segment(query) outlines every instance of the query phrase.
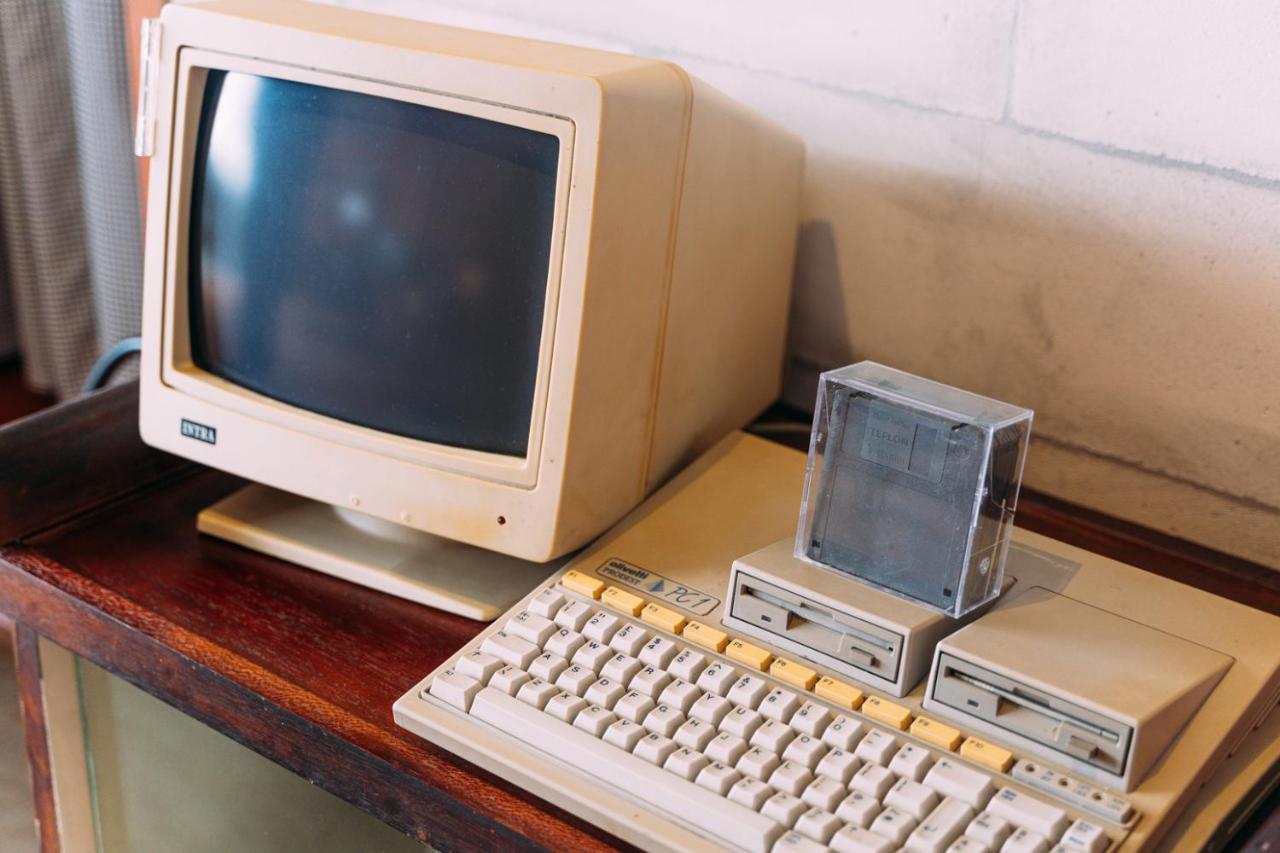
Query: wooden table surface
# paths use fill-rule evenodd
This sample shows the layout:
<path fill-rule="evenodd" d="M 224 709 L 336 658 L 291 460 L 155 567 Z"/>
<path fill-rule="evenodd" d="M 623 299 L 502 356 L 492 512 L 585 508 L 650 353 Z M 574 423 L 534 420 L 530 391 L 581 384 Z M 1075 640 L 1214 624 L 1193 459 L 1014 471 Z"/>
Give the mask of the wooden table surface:
<path fill-rule="evenodd" d="M 196 512 L 242 485 L 241 480 L 144 448 L 136 436 L 136 387 L 127 385 L 32 417 L 0 430 L 0 543 L 0 608 L 17 622 L 20 678 L 45 842 L 56 848 L 42 734 L 35 636 L 43 635 L 419 840 L 450 849 L 545 848 L 585 850 L 620 846 L 614 838 L 396 727 L 391 717 L 392 702 L 480 629 L 478 623 L 396 599 L 195 533 Z M 1025 494 L 1018 513 L 1021 525 L 1280 614 L 1280 574 L 1033 494 Z"/>

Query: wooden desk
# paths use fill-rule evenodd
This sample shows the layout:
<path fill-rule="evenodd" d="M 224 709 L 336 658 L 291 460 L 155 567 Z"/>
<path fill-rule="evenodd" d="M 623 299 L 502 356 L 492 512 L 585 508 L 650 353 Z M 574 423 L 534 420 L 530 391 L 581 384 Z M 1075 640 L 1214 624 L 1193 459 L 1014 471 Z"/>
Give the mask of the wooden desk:
<path fill-rule="evenodd" d="M 196 512 L 241 485 L 241 480 L 144 448 L 136 436 L 136 388 L 125 386 L 36 415 L 0 431 L 0 543 L 0 609 L 17 622 L 19 677 L 44 850 L 59 850 L 40 685 L 38 637 L 46 637 L 418 840 L 451 849 L 535 848 L 588 850 L 619 846 L 616 839 L 397 728 L 390 717 L 393 700 L 478 631 L 478 623 L 391 598 L 196 534 Z M 1280 614 L 1280 574 L 1029 493 L 1019 509 L 1020 525 Z"/>

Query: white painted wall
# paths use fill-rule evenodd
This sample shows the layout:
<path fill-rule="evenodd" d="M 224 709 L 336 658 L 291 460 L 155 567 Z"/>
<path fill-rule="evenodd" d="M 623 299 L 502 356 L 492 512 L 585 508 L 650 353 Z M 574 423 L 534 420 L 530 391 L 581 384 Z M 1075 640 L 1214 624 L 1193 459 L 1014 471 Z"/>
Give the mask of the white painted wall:
<path fill-rule="evenodd" d="M 870 358 L 1028 406 L 1038 412 L 1028 482 L 1060 496 L 1280 567 L 1280 123 L 1273 114 L 1280 91 L 1280 5 L 1262 0 L 1207 2 L 992 0 L 875 3 L 852 0 L 620 3 L 613 0 L 334 0 L 347 5 L 446 23 L 667 58 L 798 132 L 808 143 L 809 161 L 792 326 L 793 402 L 809 405 L 814 370 Z"/>

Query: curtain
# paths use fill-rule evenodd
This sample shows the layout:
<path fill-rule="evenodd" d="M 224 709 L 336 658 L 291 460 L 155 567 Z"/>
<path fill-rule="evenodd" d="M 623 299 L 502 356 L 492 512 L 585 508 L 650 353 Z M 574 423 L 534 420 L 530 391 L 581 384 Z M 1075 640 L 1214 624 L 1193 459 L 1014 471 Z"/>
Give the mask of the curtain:
<path fill-rule="evenodd" d="M 0 353 L 4 352 L 5 330 L 21 355 L 25 380 L 32 388 L 66 397 L 75 395 L 95 358 L 121 338 L 139 333 L 141 288 L 141 228 L 135 166 L 131 153 L 131 104 L 120 0 L 0 0 Z"/>

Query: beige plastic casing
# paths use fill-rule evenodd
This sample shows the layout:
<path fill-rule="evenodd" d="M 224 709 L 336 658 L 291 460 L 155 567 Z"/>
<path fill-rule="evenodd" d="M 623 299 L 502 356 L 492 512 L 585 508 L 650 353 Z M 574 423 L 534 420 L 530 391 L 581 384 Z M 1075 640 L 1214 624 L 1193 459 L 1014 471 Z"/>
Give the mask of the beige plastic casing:
<path fill-rule="evenodd" d="M 218 0 L 164 7 L 159 27 L 153 92 L 155 135 L 147 218 L 140 431 L 146 443 L 287 491 L 528 560 L 547 561 L 587 542 L 728 431 L 746 422 L 777 397 L 780 387 L 803 155 L 797 138 L 723 97 L 670 63 L 463 30 L 307 3 Z M 559 137 L 561 156 L 552 257 L 530 440 L 525 457 L 510 457 L 391 436 L 279 403 L 202 371 L 193 364 L 185 316 L 191 162 L 205 68 L 245 71 L 405 100 L 535 129 Z M 217 430 L 214 445 L 183 436 L 183 419 Z"/>

